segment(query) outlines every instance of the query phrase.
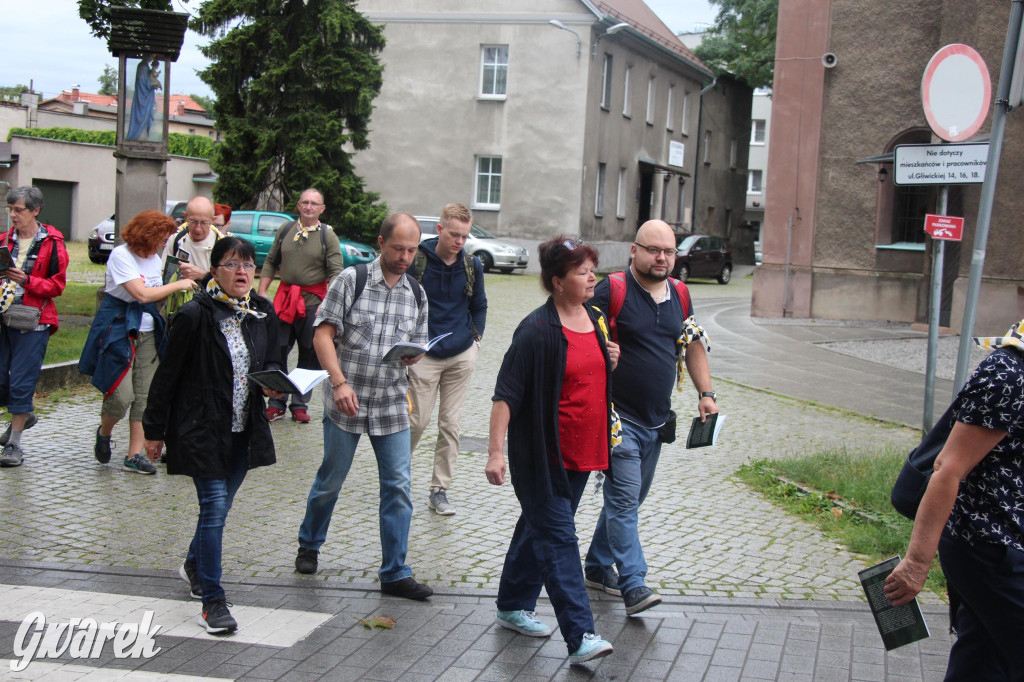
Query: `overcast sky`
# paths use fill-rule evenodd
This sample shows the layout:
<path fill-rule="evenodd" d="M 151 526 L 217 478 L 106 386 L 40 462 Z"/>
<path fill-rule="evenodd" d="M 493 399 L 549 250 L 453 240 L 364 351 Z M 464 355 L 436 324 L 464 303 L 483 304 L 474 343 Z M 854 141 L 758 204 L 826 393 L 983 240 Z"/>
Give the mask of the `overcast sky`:
<path fill-rule="evenodd" d="M 116 65 L 116 59 L 107 51 L 106 42 L 91 35 L 85 22 L 79 18 L 75 0 L 33 0 L 29 2 L 7 2 L 4 11 L 5 25 L 9 28 L 4 33 L 5 56 L 0 62 L 0 85 L 33 84 L 36 91 L 42 91 L 44 97 L 53 97 L 77 84 L 85 92 L 95 92 L 99 87 L 97 80 L 105 64 Z M 698 23 L 713 23 L 717 10 L 706 0 L 645 0 L 673 32 L 692 31 Z M 208 39 L 188 31 L 179 60 L 171 68 L 171 91 L 177 93 L 210 95 L 210 90 L 195 73 L 207 64 L 197 47 Z M 194 8 L 198 3 L 194 0 L 191 4 Z"/>

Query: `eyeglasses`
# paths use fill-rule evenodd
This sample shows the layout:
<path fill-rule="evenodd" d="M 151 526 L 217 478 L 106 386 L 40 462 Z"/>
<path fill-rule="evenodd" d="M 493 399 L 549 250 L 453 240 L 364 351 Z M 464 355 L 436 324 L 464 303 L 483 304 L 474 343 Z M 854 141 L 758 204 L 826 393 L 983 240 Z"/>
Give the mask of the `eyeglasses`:
<path fill-rule="evenodd" d="M 256 265 L 252 262 L 240 262 L 231 261 L 215 266 L 237 271 L 237 270 L 254 271 Z"/>
<path fill-rule="evenodd" d="M 667 258 L 676 256 L 676 248 L 667 248 L 665 249 L 644 245 L 638 242 L 634 242 L 635 245 L 643 249 L 652 256 L 656 257 L 660 254 L 665 256 Z"/>
<path fill-rule="evenodd" d="M 7 206 L 6 209 L 9 214 L 13 214 L 18 215 L 29 211 L 28 207 L 20 206 Z"/>
<path fill-rule="evenodd" d="M 584 240 L 581 238 L 574 240 L 566 240 L 560 245 L 571 251 L 583 244 L 584 244 Z"/>
<path fill-rule="evenodd" d="M 212 221 L 197 221 L 187 220 L 188 224 L 202 227 L 207 228 L 213 225 Z"/>
<path fill-rule="evenodd" d="M 318 202 L 310 201 L 300 201 L 297 205 L 301 207 L 305 206 L 306 207 L 316 207 L 324 205 Z"/>

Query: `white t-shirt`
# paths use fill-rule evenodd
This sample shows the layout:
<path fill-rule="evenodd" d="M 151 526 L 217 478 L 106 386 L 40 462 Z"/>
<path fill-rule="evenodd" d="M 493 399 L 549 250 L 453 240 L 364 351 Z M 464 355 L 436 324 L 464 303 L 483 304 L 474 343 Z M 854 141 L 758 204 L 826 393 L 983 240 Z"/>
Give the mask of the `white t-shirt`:
<path fill-rule="evenodd" d="M 107 262 L 105 289 L 106 293 L 126 302 L 137 301 L 124 288 L 123 283 L 137 279 L 143 279 L 145 288 L 162 286 L 162 260 L 160 256 L 155 254 L 147 258 L 143 258 L 136 255 L 130 250 L 126 244 L 121 244 L 112 250 Z M 139 331 L 148 332 L 154 330 L 154 322 L 152 316 L 147 313 L 143 313 Z"/>

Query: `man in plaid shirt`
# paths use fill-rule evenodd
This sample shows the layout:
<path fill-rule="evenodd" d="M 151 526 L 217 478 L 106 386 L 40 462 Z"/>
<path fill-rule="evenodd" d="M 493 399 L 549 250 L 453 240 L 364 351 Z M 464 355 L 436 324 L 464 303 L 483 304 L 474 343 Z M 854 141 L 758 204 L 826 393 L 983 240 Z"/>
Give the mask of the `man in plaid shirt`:
<path fill-rule="evenodd" d="M 320 364 L 330 376 L 323 384 L 324 424 L 324 458 L 311 488 L 304 519 L 300 528 L 296 570 L 308 574 L 316 572 L 319 550 L 325 541 L 335 503 L 350 468 L 361 433 L 368 433 L 378 462 L 380 489 L 380 531 L 383 559 L 379 574 L 382 592 L 413 599 L 427 599 L 433 590 L 417 582 L 405 562 L 412 511 L 410 492 L 411 468 L 407 368 L 422 356 L 382 364 L 381 358 L 397 341 L 427 342 L 427 299 L 406 271 L 412 263 L 419 243 L 420 229 L 412 215 L 392 214 L 382 223 L 378 240 L 381 255 L 369 265 L 364 290 L 356 297 L 356 269 L 348 268 L 333 280 L 317 313 L 313 343 Z"/>

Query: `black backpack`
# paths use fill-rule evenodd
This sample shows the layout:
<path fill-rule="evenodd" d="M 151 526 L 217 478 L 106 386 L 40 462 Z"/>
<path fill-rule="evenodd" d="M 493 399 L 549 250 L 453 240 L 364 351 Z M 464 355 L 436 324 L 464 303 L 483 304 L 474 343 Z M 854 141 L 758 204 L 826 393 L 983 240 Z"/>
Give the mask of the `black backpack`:
<path fill-rule="evenodd" d="M 354 290 L 353 304 L 358 300 L 365 287 L 368 276 L 368 267 L 366 263 L 359 263 L 351 267 L 354 267 L 356 275 L 355 292 Z M 415 296 L 418 309 L 422 308 L 424 293 L 422 287 L 409 272 L 405 272 L 404 275 L 413 290 Z"/>
<path fill-rule="evenodd" d="M 896 480 L 890 498 L 891 503 L 898 513 L 912 520 L 914 519 L 932 474 L 935 460 L 945 444 L 951 432 L 954 419 L 952 403 L 923 439 L 919 445 L 910 452 Z"/>

